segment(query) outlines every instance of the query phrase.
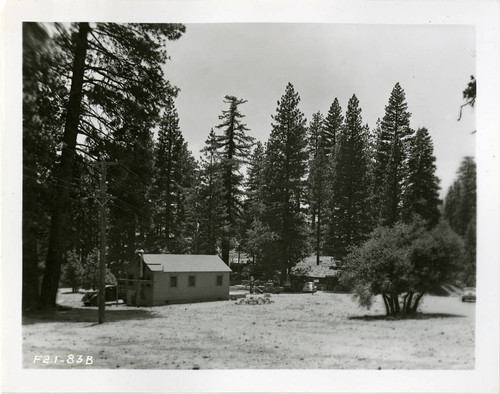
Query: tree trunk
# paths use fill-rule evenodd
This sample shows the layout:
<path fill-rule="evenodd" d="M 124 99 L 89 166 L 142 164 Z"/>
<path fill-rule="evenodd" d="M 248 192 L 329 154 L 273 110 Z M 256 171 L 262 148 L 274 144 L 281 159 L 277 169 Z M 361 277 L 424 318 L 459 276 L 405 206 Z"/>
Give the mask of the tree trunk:
<path fill-rule="evenodd" d="M 225 237 L 221 242 L 221 251 L 222 255 L 221 257 L 224 262 L 229 266 L 229 258 L 230 246 L 230 242 L 229 238 Z"/>
<path fill-rule="evenodd" d="M 399 314 L 401 311 L 399 302 L 399 298 L 397 293 L 393 294 L 392 296 L 394 304 L 395 314 Z"/>
<path fill-rule="evenodd" d="M 22 307 L 24 310 L 38 307 L 39 297 L 39 284 L 38 265 L 37 242 L 36 235 L 32 229 L 23 222 L 23 231 L 22 248 L 23 260 L 22 283 Z"/>
<path fill-rule="evenodd" d="M 65 234 L 65 229 L 70 202 L 69 195 L 69 188 L 72 178 L 80 114 L 81 110 L 82 92 L 86 56 L 88 44 L 88 35 L 90 28 L 88 23 L 80 23 L 73 66 L 73 73 L 64 131 L 62 152 L 58 172 L 58 193 L 54 211 L 51 220 L 51 225 L 45 271 L 42 284 L 40 299 L 41 306 L 46 307 L 55 306 L 61 267 L 64 252 Z"/>
<path fill-rule="evenodd" d="M 386 315 L 389 316 L 391 314 L 391 310 L 390 309 L 388 297 L 384 294 L 382 294 L 382 296 L 384 303 L 386 311 Z"/>
<path fill-rule="evenodd" d="M 420 293 L 422 294 L 419 294 L 415 300 L 415 302 L 412 308 L 412 312 L 415 313 L 417 311 L 418 305 L 420 301 L 424 294 L 425 293 Z"/>
<path fill-rule="evenodd" d="M 317 222 L 316 235 L 316 265 L 320 266 L 320 254 L 321 234 L 321 199 L 319 199 L 318 204 Z"/>
<path fill-rule="evenodd" d="M 407 313 L 407 301 L 409 294 L 409 292 L 407 293 L 403 296 L 402 305 L 402 313 Z"/>
<path fill-rule="evenodd" d="M 410 292 L 409 295 L 406 306 L 406 312 L 409 313 L 411 312 L 411 309 L 412 301 L 414 293 L 412 292 Z"/>

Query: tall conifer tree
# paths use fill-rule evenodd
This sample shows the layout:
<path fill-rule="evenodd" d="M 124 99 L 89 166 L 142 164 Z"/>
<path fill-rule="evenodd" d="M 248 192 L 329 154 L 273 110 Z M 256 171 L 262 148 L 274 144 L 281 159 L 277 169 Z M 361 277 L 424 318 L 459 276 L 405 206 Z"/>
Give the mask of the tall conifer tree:
<path fill-rule="evenodd" d="M 284 279 L 292 267 L 307 254 L 307 231 L 303 209 L 305 193 L 305 177 L 307 169 L 307 148 L 306 119 L 298 106 L 301 99 L 292 84 L 288 83 L 284 94 L 278 102 L 276 113 L 273 117 L 272 131 L 266 148 L 266 167 L 264 175 L 265 183 L 266 208 L 264 217 L 270 231 L 276 234 L 276 239 L 268 243 L 265 249 L 265 259 L 269 269 L 280 270 Z"/>
<path fill-rule="evenodd" d="M 243 247 L 252 258 L 257 272 L 262 272 L 262 258 L 264 247 L 275 238 L 275 234 L 271 232 L 268 225 L 264 223 L 265 205 L 266 198 L 264 188 L 265 154 L 264 146 L 259 141 L 256 144 L 251 156 L 248 167 L 248 178 L 246 184 L 247 197 L 244 204 L 245 208 L 245 230 L 243 240 Z"/>
<path fill-rule="evenodd" d="M 327 140 L 324 124 L 324 119 L 319 111 L 313 115 L 309 128 L 309 165 L 308 188 L 308 200 L 311 218 L 313 237 L 313 248 L 316 254 L 316 263 L 319 264 L 323 241 L 325 208 L 327 200 L 327 183 L 329 178 L 328 169 L 328 158 L 327 153 L 330 147 L 326 143 L 332 143 L 332 140 Z"/>
<path fill-rule="evenodd" d="M 349 101 L 343 129 L 338 142 L 338 146 L 334 161 L 333 200 L 335 208 L 332 220 L 335 227 L 335 245 L 334 256 L 339 257 L 344 257 L 349 247 L 360 243 L 366 236 L 370 230 L 369 225 L 369 209 L 368 202 L 370 186 L 366 130 L 362 123 L 361 112 L 358 100 L 354 94 Z"/>
<path fill-rule="evenodd" d="M 473 157 L 465 157 L 462 161 L 458 171 L 458 177 L 448 191 L 445 199 L 444 210 L 444 216 L 449 223 L 453 230 L 462 236 L 466 234 L 469 224 L 476 216 L 476 165 Z"/>
<path fill-rule="evenodd" d="M 138 24 L 88 23 L 82 22 L 71 26 L 71 31 L 67 31 L 62 25 L 58 25 L 60 34 L 56 35 L 57 44 L 73 59 L 67 63 L 72 64 L 71 70 L 61 70 L 60 78 L 65 78 L 71 87 L 69 92 L 65 92 L 67 100 L 67 106 L 64 112 L 64 128 L 62 149 L 56 175 L 61 192 L 56 195 L 56 203 L 51 218 L 51 228 L 49 236 L 45 270 L 41 288 L 40 300 L 42 305 L 50 307 L 55 306 L 61 266 L 66 250 L 66 235 L 65 231 L 71 206 L 70 190 L 61 188 L 71 184 L 75 163 L 76 152 L 81 151 L 78 136 L 83 134 L 98 144 L 109 135 L 110 130 L 118 130 L 156 121 L 160 111 L 163 96 L 176 93 L 176 89 L 166 81 L 161 67 L 168 58 L 165 48 L 167 40 L 178 39 L 186 29 L 183 25 L 158 24 Z M 140 116 L 140 122 L 129 121 Z"/>
<path fill-rule="evenodd" d="M 415 136 L 411 141 L 407 168 L 407 172 L 405 184 L 403 192 L 403 220 L 408 222 L 412 220 L 413 215 L 417 214 L 432 226 L 437 225 L 440 215 L 438 207 L 440 202 L 439 197 L 439 179 L 435 176 L 436 168 L 432 140 L 426 128 L 419 128 Z"/>
<path fill-rule="evenodd" d="M 205 147 L 202 150 L 202 155 L 198 180 L 198 186 L 194 189 L 193 194 L 192 210 L 193 220 L 197 222 L 194 244 L 194 254 L 210 254 L 215 255 L 220 249 L 220 245 L 223 234 L 224 218 L 225 213 L 224 202 L 224 192 L 221 174 L 221 161 L 217 151 L 217 137 L 212 129 L 205 143 Z"/>
<path fill-rule="evenodd" d="M 476 165 L 473 157 L 464 157 L 458 171 L 458 177 L 449 189 L 444 201 L 444 216 L 452 229 L 463 237 L 465 249 L 464 266 L 461 274 L 461 278 L 466 285 L 475 286 L 476 278 L 476 203 Z"/>
<path fill-rule="evenodd" d="M 408 143 L 414 133 L 410 126 L 410 119 L 411 115 L 408 111 L 405 94 L 398 82 L 391 92 L 388 104 L 385 109 L 385 115 L 380 124 L 380 130 L 377 141 L 374 172 L 375 198 L 374 205 L 379 208 L 378 218 L 381 225 L 391 225 L 395 223 L 401 218 L 402 194 L 405 177 L 408 147 Z"/>
<path fill-rule="evenodd" d="M 224 103 L 229 104 L 229 110 L 223 110 L 219 118 L 223 122 L 216 127 L 222 130 L 223 134 L 217 137 L 217 147 L 219 152 L 222 182 L 224 190 L 225 222 L 225 232 L 222 242 L 221 248 L 222 258 L 225 263 L 229 265 L 229 254 L 231 246 L 231 240 L 238 231 L 242 217 L 243 175 L 240 170 L 242 165 L 246 161 L 253 143 L 253 138 L 245 134 L 249 130 L 241 120 L 245 116 L 239 111 L 239 106 L 247 102 L 245 100 L 239 99 L 233 96 L 225 96 Z"/>
<path fill-rule="evenodd" d="M 334 156 L 336 144 L 343 126 L 343 118 L 342 109 L 339 103 L 337 98 L 335 98 L 329 109 L 328 113 L 324 121 L 324 146 L 326 155 L 330 158 Z"/>
<path fill-rule="evenodd" d="M 160 126 L 155 152 L 155 177 L 152 195 L 155 205 L 154 228 L 155 248 L 172 253 L 182 253 L 187 251 L 188 245 L 187 238 L 189 233 L 185 207 L 186 193 L 192 186 L 194 179 L 195 162 L 189 150 L 179 127 L 179 121 L 177 111 L 174 104 L 173 99 L 168 99 Z"/>
<path fill-rule="evenodd" d="M 334 218 L 335 214 L 335 202 L 333 198 L 334 193 L 333 182 L 335 175 L 333 167 L 335 154 L 336 150 L 343 126 L 344 118 L 341 107 L 336 97 L 330 107 L 324 123 L 324 130 L 325 140 L 324 144 L 327 157 L 327 164 L 324 170 L 328 175 L 328 181 L 326 186 L 328 198 L 325 204 L 325 215 L 324 219 L 325 227 L 325 232 L 323 250 L 325 254 L 330 256 L 334 254 L 336 239 L 336 231 Z"/>

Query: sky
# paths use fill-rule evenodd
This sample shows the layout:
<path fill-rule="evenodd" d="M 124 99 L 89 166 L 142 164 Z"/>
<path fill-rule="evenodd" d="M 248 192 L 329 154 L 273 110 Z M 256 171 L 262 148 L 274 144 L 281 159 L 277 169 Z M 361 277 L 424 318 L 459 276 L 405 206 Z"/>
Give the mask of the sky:
<path fill-rule="evenodd" d="M 464 25 L 373 25 L 278 23 L 215 23 L 211 24 L 187 24 L 185 34 L 177 41 L 169 42 L 167 48 L 170 59 L 165 68 L 167 79 L 181 89 L 176 101 L 182 131 L 194 155 L 198 157 L 211 128 L 219 124 L 218 117 L 226 107 L 223 101 L 225 95 L 232 95 L 249 101 L 240 107 L 251 136 L 265 143 L 271 131 L 272 115 L 276 113 L 277 102 L 284 93 L 287 82 L 291 82 L 301 97 L 300 108 L 309 122 L 313 113 L 319 111 L 325 116 L 334 99 L 338 98 L 344 114 L 350 97 L 354 94 L 359 98 L 363 121 L 374 129 L 378 118 L 382 118 L 392 89 L 398 81 L 405 92 L 409 110 L 412 114 L 410 122 L 412 128 L 427 127 L 433 139 L 437 170 L 436 174 L 441 180 L 441 198 L 455 179 L 457 170 L 464 156 L 475 156 L 475 121 L 474 110 L 468 107 L 463 110 L 462 120 L 458 121 L 460 106 L 464 103 L 462 92 L 475 72 L 475 32 L 473 27 Z"/>

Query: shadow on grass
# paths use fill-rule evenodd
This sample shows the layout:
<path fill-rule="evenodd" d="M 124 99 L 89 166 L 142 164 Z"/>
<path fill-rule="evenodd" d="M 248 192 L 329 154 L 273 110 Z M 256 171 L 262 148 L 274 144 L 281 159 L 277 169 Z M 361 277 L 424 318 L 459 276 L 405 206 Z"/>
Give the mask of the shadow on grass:
<path fill-rule="evenodd" d="M 84 294 L 87 292 L 85 291 L 79 291 L 75 292 L 69 291 L 65 291 L 63 292 L 58 293 L 61 294 L 65 294 L 65 295 L 69 294 L 73 294 L 77 295 L 80 294 Z"/>
<path fill-rule="evenodd" d="M 467 316 L 455 314 L 441 313 L 413 313 L 415 314 L 397 316 L 377 315 L 351 316 L 347 318 L 350 320 L 375 321 L 383 321 L 406 320 L 426 320 L 438 318 L 461 318 Z"/>
<path fill-rule="evenodd" d="M 79 323 L 84 322 L 95 323 L 98 319 L 98 310 L 95 308 L 68 308 L 66 309 L 24 312 L 22 319 L 22 324 L 25 325 L 49 322 L 72 322 Z M 133 320 L 139 320 L 155 318 L 158 316 L 149 310 L 139 309 L 131 309 L 123 310 L 109 309 L 107 308 L 105 312 L 105 322 L 111 322 Z"/>

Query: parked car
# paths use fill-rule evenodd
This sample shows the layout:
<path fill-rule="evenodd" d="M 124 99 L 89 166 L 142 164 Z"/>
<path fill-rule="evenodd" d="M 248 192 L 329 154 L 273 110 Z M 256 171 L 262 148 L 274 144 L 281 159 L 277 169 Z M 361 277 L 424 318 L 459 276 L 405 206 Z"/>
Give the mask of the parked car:
<path fill-rule="evenodd" d="M 314 282 L 306 282 L 303 287 L 302 292 L 311 293 L 313 293 L 317 291 L 317 287 L 314 284 Z"/>
<path fill-rule="evenodd" d="M 466 287 L 463 289 L 462 296 L 462 302 L 473 301 L 471 302 L 476 302 L 476 289 L 472 287 Z"/>
<path fill-rule="evenodd" d="M 269 293 L 278 294 L 282 292 L 284 288 L 280 286 L 276 285 L 272 282 L 268 282 L 261 286 L 259 286 L 259 289 L 266 293 Z"/>
<path fill-rule="evenodd" d="M 116 301 L 117 297 L 117 290 L 118 292 L 118 299 L 125 301 L 126 299 L 126 290 L 122 289 L 118 290 L 116 285 L 107 285 L 105 289 L 105 302 Z M 98 302 L 98 290 L 90 291 L 86 292 L 82 299 L 83 304 L 86 306 L 97 306 Z"/>

